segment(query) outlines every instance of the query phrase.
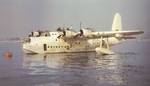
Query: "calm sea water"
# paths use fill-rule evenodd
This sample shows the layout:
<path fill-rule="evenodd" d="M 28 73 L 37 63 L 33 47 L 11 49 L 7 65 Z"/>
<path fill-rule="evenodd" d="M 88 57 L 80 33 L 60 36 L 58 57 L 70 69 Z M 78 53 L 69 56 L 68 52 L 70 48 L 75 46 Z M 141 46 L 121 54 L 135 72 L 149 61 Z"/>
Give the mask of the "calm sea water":
<path fill-rule="evenodd" d="M 129 41 L 124 43 L 113 48 L 113 49 L 116 53 L 116 55 L 106 55 L 104 56 L 98 55 L 94 52 L 88 53 L 69 53 L 53 54 L 39 55 L 41 54 L 29 55 L 25 54 L 22 52 L 22 48 L 20 43 L 18 42 L 0 42 L 0 86 L 150 86 L 150 52 L 149 50 L 150 46 L 150 42 L 148 41 L 143 41 L 139 42 L 135 41 Z M 13 57 L 12 58 L 6 57 L 3 56 L 4 52 L 7 52 L 5 51 L 9 51 L 13 53 Z"/>

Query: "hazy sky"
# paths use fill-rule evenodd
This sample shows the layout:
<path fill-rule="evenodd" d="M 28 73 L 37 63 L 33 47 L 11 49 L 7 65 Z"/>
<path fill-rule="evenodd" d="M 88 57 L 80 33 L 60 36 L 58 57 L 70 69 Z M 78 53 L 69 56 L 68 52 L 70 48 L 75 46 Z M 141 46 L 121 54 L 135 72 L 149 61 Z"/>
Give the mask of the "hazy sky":
<path fill-rule="evenodd" d="M 20 37 L 24 36 L 28 33 L 33 30 L 44 29 L 49 28 L 47 29 L 52 30 L 54 31 L 58 26 L 62 26 L 66 25 L 67 26 L 71 25 L 77 30 L 79 30 L 79 24 L 81 20 L 83 25 L 85 27 L 93 27 L 97 30 L 110 30 L 112 22 L 113 16 L 117 11 L 121 14 L 122 18 L 123 25 L 123 29 L 126 30 L 140 27 L 142 30 L 147 31 L 146 33 L 147 35 L 150 31 L 150 4 L 150 0 L 0 0 L 0 38 L 9 37 Z"/>

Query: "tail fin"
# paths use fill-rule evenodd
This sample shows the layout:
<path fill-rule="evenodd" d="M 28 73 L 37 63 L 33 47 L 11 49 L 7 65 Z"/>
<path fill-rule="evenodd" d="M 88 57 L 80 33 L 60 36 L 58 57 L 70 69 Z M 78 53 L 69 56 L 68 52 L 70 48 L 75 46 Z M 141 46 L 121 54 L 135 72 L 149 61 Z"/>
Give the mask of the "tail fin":
<path fill-rule="evenodd" d="M 122 26 L 121 17 L 119 13 L 116 13 L 114 17 L 113 23 L 112 26 L 112 31 L 121 31 L 122 30 Z"/>

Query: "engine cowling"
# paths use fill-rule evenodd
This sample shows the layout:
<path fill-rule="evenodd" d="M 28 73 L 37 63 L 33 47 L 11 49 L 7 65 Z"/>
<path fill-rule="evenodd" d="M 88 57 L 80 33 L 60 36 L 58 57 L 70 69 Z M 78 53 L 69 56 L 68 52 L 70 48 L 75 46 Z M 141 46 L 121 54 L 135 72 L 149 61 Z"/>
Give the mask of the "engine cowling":
<path fill-rule="evenodd" d="M 30 35 L 27 36 L 32 37 L 38 37 L 40 34 L 40 32 L 36 31 L 34 31 L 28 34 Z"/>
<path fill-rule="evenodd" d="M 62 36 L 67 38 L 71 38 L 75 36 L 76 36 L 77 33 L 75 31 L 69 30 L 65 29 L 67 30 L 63 30 L 63 35 Z"/>
<path fill-rule="evenodd" d="M 93 31 L 87 28 L 85 29 L 81 29 L 80 31 L 80 35 L 83 36 L 87 37 L 91 35 Z"/>

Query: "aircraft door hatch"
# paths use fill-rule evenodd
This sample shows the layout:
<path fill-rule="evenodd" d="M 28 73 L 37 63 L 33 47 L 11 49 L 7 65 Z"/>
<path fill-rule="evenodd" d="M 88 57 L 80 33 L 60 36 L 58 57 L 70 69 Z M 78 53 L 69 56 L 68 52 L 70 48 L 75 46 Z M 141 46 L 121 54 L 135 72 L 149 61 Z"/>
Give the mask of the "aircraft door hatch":
<path fill-rule="evenodd" d="M 47 44 L 43 44 L 44 51 L 47 51 Z"/>

